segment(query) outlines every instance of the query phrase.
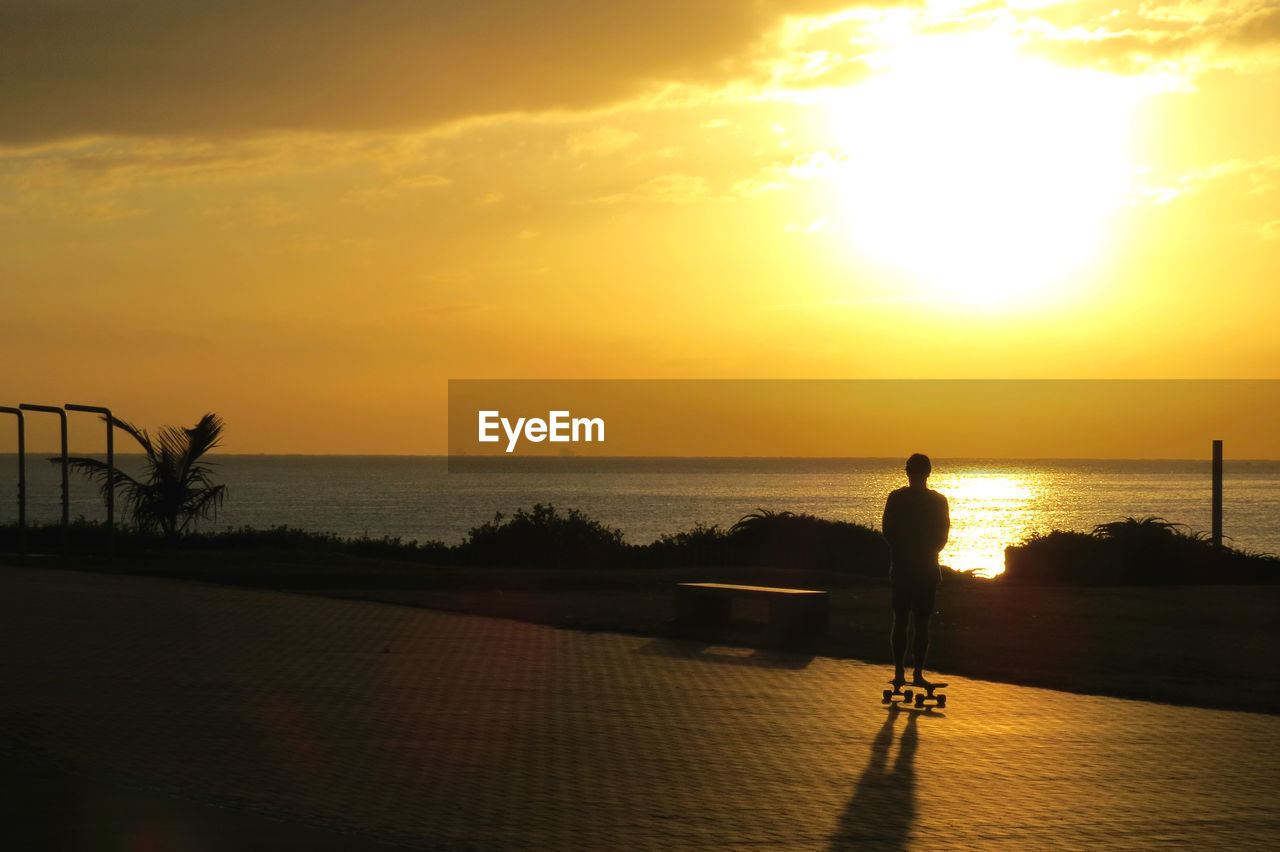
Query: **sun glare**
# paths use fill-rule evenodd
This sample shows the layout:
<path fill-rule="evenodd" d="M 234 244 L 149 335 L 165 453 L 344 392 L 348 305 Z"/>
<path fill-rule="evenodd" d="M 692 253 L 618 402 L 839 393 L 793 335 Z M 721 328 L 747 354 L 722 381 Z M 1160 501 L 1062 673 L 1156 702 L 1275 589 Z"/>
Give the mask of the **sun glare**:
<path fill-rule="evenodd" d="M 1124 195 L 1130 170 L 1123 150 L 1133 98 L 1115 79 L 1093 72 L 1066 69 L 1018 55 L 1016 40 L 996 34 L 929 36 L 895 33 L 894 45 L 868 59 L 880 72 L 866 83 L 844 90 L 831 104 L 834 137 L 842 149 L 837 178 L 853 249 L 904 271 L 929 296 L 950 301 L 995 304 L 1020 302 L 1058 287 L 1094 253 L 1105 216 Z"/>
<path fill-rule="evenodd" d="M 1025 476 L 1010 472 L 993 472 L 977 468 L 940 476 L 934 485 L 950 500 L 952 526 L 950 539 L 941 556 L 942 562 L 957 570 L 972 571 L 981 576 L 992 577 L 1004 572 L 1004 548 L 1021 540 L 1041 526 L 1041 517 L 1036 505 L 1043 500 L 1043 485 Z"/>

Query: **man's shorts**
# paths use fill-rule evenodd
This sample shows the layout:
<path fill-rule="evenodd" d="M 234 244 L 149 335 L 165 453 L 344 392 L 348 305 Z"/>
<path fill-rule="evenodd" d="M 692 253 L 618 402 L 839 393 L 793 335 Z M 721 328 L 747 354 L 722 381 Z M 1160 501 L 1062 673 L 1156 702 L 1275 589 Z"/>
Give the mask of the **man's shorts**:
<path fill-rule="evenodd" d="M 921 617 L 928 617 L 932 615 L 935 605 L 936 591 L 939 580 L 935 567 L 932 573 L 909 574 L 905 576 L 895 573 L 892 579 L 893 599 L 893 609 L 899 613 L 912 612 Z"/>

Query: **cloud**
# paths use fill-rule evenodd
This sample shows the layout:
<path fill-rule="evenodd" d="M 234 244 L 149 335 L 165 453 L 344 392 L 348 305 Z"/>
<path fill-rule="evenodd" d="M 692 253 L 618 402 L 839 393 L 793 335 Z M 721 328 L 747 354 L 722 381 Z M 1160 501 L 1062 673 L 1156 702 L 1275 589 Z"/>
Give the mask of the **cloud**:
<path fill-rule="evenodd" d="M 1280 0 L 1194 0 L 1129 3 L 1122 8 L 1110 0 L 1087 0 L 1079 3 L 1059 4 L 1016 14 L 1024 31 L 1031 36 L 1026 49 L 1068 65 L 1100 68 L 1118 73 L 1135 74 L 1154 69 L 1188 67 L 1194 70 L 1259 61 L 1276 61 L 1272 46 L 1280 41 Z"/>
<path fill-rule="evenodd" d="M 433 190 L 454 184 L 451 178 L 432 173 L 421 174 L 395 174 L 382 181 L 364 185 L 348 193 L 345 200 L 358 204 L 376 204 L 390 199 L 412 195 L 419 192 Z"/>
<path fill-rule="evenodd" d="M 1236 158 L 1188 170 L 1168 180 L 1155 182 L 1147 181 L 1135 187 L 1135 200 L 1149 200 L 1162 204 L 1186 196 L 1195 195 L 1210 189 L 1228 187 L 1234 194 L 1260 196 L 1276 191 L 1280 173 L 1280 155 L 1272 155 L 1250 160 Z"/>
<path fill-rule="evenodd" d="M 0 0 L 0 144 L 22 144 L 95 135 L 234 136 L 280 131 L 340 131 L 428 127 L 466 118 L 506 113 L 588 109 L 628 99 L 666 82 L 719 84 L 732 75 L 733 61 L 789 16 L 817 15 L 851 5 L 847 0 L 625 0 L 597 4 L 571 0 L 476 0 L 428 3 L 417 0 L 367 0 L 355 5 L 339 0 L 200 0 Z"/>
<path fill-rule="evenodd" d="M 274 227 L 296 221 L 301 215 L 300 209 L 275 195 L 265 194 L 240 199 L 233 205 L 209 207 L 202 212 L 210 218 L 219 220 L 226 224 L 249 224 L 255 227 Z"/>
<path fill-rule="evenodd" d="M 626 192 L 594 198 L 588 203 L 603 204 L 617 204 L 635 202 L 677 204 L 686 204 L 695 203 L 706 199 L 710 196 L 709 183 L 705 177 L 691 175 L 680 173 L 672 173 L 653 178 Z"/>
<path fill-rule="evenodd" d="M 851 4 L 845 4 L 853 8 L 831 15 L 788 18 L 770 37 L 755 44 L 753 50 L 741 58 L 738 71 L 740 80 L 771 91 L 802 93 L 808 90 L 843 87 L 858 83 L 870 77 L 873 69 L 864 61 L 873 41 L 863 29 L 881 15 L 881 11 L 860 9 Z"/>
<path fill-rule="evenodd" d="M 305 138 L 240 140 L 226 145 L 191 139 L 92 139 L 24 148 L 0 148 L 0 185 L 20 190 L 54 189 L 59 190 L 83 189 L 110 190 L 159 183 L 167 184 L 254 177 L 350 162 L 358 153 L 350 143 L 334 139 L 310 139 Z"/>
<path fill-rule="evenodd" d="M 409 190 L 428 189 L 448 185 L 453 182 L 450 178 L 435 174 L 428 173 L 414 176 L 404 175 L 398 176 L 394 182 L 397 188 Z"/>
<path fill-rule="evenodd" d="M 843 152 L 834 156 L 826 151 L 820 150 L 795 156 L 789 164 L 771 164 L 763 167 L 754 175 L 737 182 L 733 187 L 735 195 L 750 196 L 785 190 L 794 186 L 796 182 L 830 177 L 844 167 L 849 159 L 848 154 Z"/>
<path fill-rule="evenodd" d="M 640 140 L 640 134 L 607 126 L 601 126 L 577 133 L 569 138 L 566 145 L 569 154 L 574 157 L 592 156 L 597 157 L 613 154 L 632 146 Z"/>
<path fill-rule="evenodd" d="M 1240 44 L 1252 44 L 1267 45 L 1280 41 L 1280 3 L 1274 3 L 1268 7 L 1256 10 L 1241 17 L 1237 22 L 1231 34 L 1232 40 Z"/>
<path fill-rule="evenodd" d="M 857 299 L 847 299 L 781 303 L 759 305 L 755 309 L 760 311 L 819 310 L 824 310 L 833 308 L 856 307 L 871 305 L 888 305 L 936 301 L 936 297 L 927 295 L 909 295 L 903 296 L 872 297 Z"/>
<path fill-rule="evenodd" d="M 635 202 L 686 204 L 709 200 L 726 201 L 793 189 L 799 182 L 831 177 L 848 163 L 848 155 L 843 153 L 834 156 L 824 150 L 795 156 L 789 163 L 774 163 L 761 167 L 753 174 L 735 181 L 726 190 L 713 192 L 710 181 L 705 177 L 679 173 L 666 174 L 649 180 L 628 191 L 591 199 L 588 203 L 607 204 Z"/>
<path fill-rule="evenodd" d="M 1280 241 L 1280 218 L 1255 226 L 1252 230 L 1257 240 L 1266 242 Z"/>
<path fill-rule="evenodd" d="M 487 306 L 480 303 L 455 303 L 451 304 L 429 305 L 418 308 L 416 313 L 423 317 L 443 317 L 486 310 Z M 462 279 L 455 277 L 449 280 L 453 282 L 461 280 L 469 280 L 469 275 Z M 429 280 L 441 280 L 436 277 Z"/>

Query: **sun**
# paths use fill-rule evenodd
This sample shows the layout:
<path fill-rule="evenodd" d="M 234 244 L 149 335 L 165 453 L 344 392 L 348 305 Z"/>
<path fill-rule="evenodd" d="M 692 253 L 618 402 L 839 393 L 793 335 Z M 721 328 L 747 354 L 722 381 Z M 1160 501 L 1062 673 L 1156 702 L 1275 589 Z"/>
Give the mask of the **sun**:
<path fill-rule="evenodd" d="M 898 268 L 928 296 L 953 301 L 996 304 L 1026 301 L 1060 286 L 1094 254 L 1107 215 L 1124 196 L 1132 169 L 1124 153 L 1134 98 L 1122 81 L 1096 72 L 1066 69 L 1019 55 L 1015 40 L 994 34 L 910 37 L 871 58 L 879 72 L 869 81 L 844 91 L 831 103 L 832 131 L 841 148 L 836 180 L 852 249 Z"/>

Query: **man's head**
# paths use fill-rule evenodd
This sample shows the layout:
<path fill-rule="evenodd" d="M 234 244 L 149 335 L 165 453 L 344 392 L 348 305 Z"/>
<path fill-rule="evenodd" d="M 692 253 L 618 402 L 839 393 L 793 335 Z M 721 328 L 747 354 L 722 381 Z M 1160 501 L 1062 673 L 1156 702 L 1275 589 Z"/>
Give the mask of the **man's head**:
<path fill-rule="evenodd" d="M 923 454 L 917 453 L 909 457 L 906 463 L 905 470 L 911 484 L 916 485 L 923 485 L 931 473 L 931 463 L 929 457 Z"/>

